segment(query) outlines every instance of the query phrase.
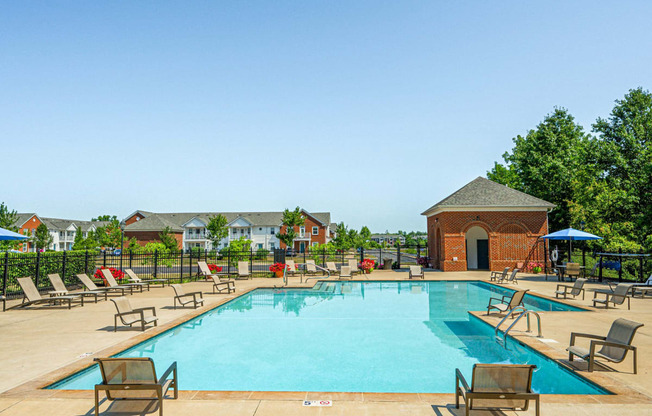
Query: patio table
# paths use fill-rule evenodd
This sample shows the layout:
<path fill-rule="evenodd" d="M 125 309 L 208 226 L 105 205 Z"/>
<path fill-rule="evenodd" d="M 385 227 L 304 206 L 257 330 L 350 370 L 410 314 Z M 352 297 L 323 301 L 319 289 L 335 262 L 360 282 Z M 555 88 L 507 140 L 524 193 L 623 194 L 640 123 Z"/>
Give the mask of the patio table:
<path fill-rule="evenodd" d="M 561 281 L 565 281 L 565 275 L 567 266 L 565 265 L 557 265 L 556 268 L 559 269 L 558 280 Z M 579 266 L 581 275 L 584 276 L 585 270 L 585 266 Z M 573 281 L 571 277 L 569 281 Z"/>

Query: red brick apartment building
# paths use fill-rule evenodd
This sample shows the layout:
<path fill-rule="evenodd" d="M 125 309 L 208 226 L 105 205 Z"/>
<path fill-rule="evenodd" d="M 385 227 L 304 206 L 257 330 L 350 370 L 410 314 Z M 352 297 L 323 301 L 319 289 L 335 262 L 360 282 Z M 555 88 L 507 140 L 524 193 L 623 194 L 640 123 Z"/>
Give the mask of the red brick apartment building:
<path fill-rule="evenodd" d="M 525 260 L 539 237 L 548 233 L 547 213 L 555 206 L 548 202 L 481 177 L 479 177 L 422 213 L 427 219 L 428 245 L 433 267 L 445 271 L 486 270 L 499 270 L 507 266 L 512 267 Z"/>

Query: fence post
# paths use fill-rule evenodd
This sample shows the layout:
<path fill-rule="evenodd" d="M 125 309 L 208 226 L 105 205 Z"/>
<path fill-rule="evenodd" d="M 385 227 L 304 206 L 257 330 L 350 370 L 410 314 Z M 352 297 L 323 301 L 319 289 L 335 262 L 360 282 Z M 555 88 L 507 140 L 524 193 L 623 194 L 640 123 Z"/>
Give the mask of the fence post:
<path fill-rule="evenodd" d="M 642 257 L 643 251 L 644 250 L 640 250 L 638 253 L 642 255 L 639 257 L 639 281 L 642 282 L 644 281 L 643 261 L 643 255 Z"/>
<path fill-rule="evenodd" d="M 364 260 L 364 247 L 360 247 L 360 262 L 361 264 Z"/>
<path fill-rule="evenodd" d="M 61 276 L 65 283 L 66 269 L 66 261 L 67 257 L 66 255 L 66 251 L 63 252 L 62 263 L 62 276 Z M 38 286 L 38 274 L 37 276 L 37 288 Z M 37 258 L 38 260 L 38 257 Z"/>
<path fill-rule="evenodd" d="M 620 283 L 622 280 L 622 256 L 623 255 L 619 256 L 619 270 L 618 277 Z M 622 254 L 622 248 L 619 248 L 619 254 Z"/>
<path fill-rule="evenodd" d="M 9 253 L 7 250 L 5 253 L 4 269 L 3 274 L 3 286 L 2 293 L 6 298 L 7 287 L 8 271 Z"/>
<path fill-rule="evenodd" d="M 421 256 L 421 248 L 419 243 L 417 243 L 417 261 Z"/>
<path fill-rule="evenodd" d="M 582 252 L 582 264 L 585 268 L 586 266 L 586 250 L 585 243 L 583 243 Z"/>
<path fill-rule="evenodd" d="M 249 261 L 250 263 L 249 268 L 251 275 L 252 278 L 254 273 L 253 264 L 253 249 L 254 248 L 250 247 L 250 257 Z"/>
<path fill-rule="evenodd" d="M 103 266 L 105 269 L 106 265 L 106 248 L 103 253 Z M 65 255 L 65 250 L 64 253 Z"/>
<path fill-rule="evenodd" d="M 158 250 L 155 250 L 154 255 L 154 270 L 153 274 L 154 278 L 157 278 L 157 274 L 158 256 Z"/>
<path fill-rule="evenodd" d="M 227 249 L 227 264 L 226 266 L 227 270 L 227 275 L 231 274 L 230 273 L 230 255 L 231 249 L 229 246 Z"/>
<path fill-rule="evenodd" d="M 324 247 L 322 254 L 322 267 L 325 267 L 326 263 L 326 250 Z"/>
<path fill-rule="evenodd" d="M 84 273 L 87 274 L 88 274 L 88 250 L 85 251 L 84 269 Z"/>
<path fill-rule="evenodd" d="M 599 258 L 599 281 L 602 282 L 603 280 L 603 258 L 602 253 Z"/>
<path fill-rule="evenodd" d="M 36 262 L 35 270 L 36 278 L 36 285 L 38 289 L 39 276 L 40 274 L 40 256 L 41 252 L 39 251 L 37 251 Z M 64 274 L 63 280 L 65 281 L 65 276 Z"/>
<path fill-rule="evenodd" d="M 401 259 L 400 244 L 398 244 L 397 247 L 397 268 L 400 269 L 401 267 Z"/>
<path fill-rule="evenodd" d="M 132 265 L 133 257 L 133 251 L 131 248 L 129 251 L 129 268 L 132 269 L 133 269 Z"/>
<path fill-rule="evenodd" d="M 182 249 L 180 252 L 180 274 L 179 283 L 182 283 L 183 281 L 183 262 L 184 254 Z"/>

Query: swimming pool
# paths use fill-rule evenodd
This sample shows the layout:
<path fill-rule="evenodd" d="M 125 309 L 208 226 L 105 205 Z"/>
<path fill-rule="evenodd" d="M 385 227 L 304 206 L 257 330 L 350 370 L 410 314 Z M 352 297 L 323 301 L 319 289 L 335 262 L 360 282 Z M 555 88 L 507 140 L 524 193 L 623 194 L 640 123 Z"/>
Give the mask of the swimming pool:
<path fill-rule="evenodd" d="M 173 361 L 178 361 L 180 388 L 184 390 L 389 392 L 422 392 L 453 393 L 455 367 L 470 377 L 473 363 L 530 363 L 538 366 L 533 379 L 533 388 L 540 393 L 571 394 L 609 394 L 597 386 L 577 376 L 509 337 L 506 349 L 494 341 L 493 328 L 466 312 L 486 309 L 488 298 L 511 290 L 479 282 L 328 282 L 311 289 L 255 290 L 149 340 L 132 347 L 118 356 L 151 356 L 161 371 Z M 97 367 L 92 367 L 49 387 L 59 389 L 90 389 L 101 380 Z M 529 295 L 524 301 L 529 308 L 540 311 L 580 309 Z"/>

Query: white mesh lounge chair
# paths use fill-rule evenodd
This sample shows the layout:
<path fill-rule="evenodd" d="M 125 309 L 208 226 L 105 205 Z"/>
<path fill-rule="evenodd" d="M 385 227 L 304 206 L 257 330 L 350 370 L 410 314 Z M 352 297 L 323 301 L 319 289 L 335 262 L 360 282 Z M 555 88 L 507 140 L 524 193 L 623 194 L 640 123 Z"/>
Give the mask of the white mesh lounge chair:
<path fill-rule="evenodd" d="M 517 274 L 520 270 L 518 268 L 514 268 L 507 278 L 498 280 L 496 283 L 500 284 L 507 283 L 511 283 L 518 284 L 518 282 L 516 276 Z"/>
<path fill-rule="evenodd" d="M 503 313 L 507 312 L 516 307 L 522 305 L 524 297 L 528 289 L 524 290 L 520 290 L 515 292 L 511 296 L 504 296 L 500 299 L 491 297 L 487 308 L 487 315 L 493 310 Z M 493 301 L 497 301 L 499 303 L 493 303 Z"/>
<path fill-rule="evenodd" d="M 104 287 L 97 287 L 93 281 L 85 274 L 76 274 L 77 277 L 82 283 L 87 290 L 95 292 L 95 291 L 106 292 L 119 292 L 123 297 L 125 294 L 125 290 L 131 291 L 132 289 L 128 287 L 112 287 L 108 286 Z"/>
<path fill-rule="evenodd" d="M 153 324 L 157 327 L 157 319 L 155 307 L 132 308 L 132 307 L 127 297 L 122 296 L 111 300 L 115 304 L 117 311 L 114 317 L 114 332 L 117 331 L 117 320 L 120 319 L 123 325 L 130 327 L 136 323 L 140 323 L 142 331 L 144 331 L 147 324 Z M 146 311 L 151 311 L 151 314 L 145 314 Z"/>
<path fill-rule="evenodd" d="M 321 267 L 316 265 L 315 261 L 310 259 L 306 259 L 305 269 L 305 273 L 308 274 L 312 275 L 319 274 L 323 274 L 324 271 L 327 271 L 327 269 Z"/>
<path fill-rule="evenodd" d="M 352 278 L 352 272 L 350 266 L 342 266 L 340 270 L 339 279 L 340 280 L 351 280 Z"/>
<path fill-rule="evenodd" d="M 490 281 L 503 280 L 507 277 L 507 273 L 509 272 L 510 267 L 505 267 L 503 271 L 501 272 L 495 271 L 491 271 L 490 277 Z"/>
<path fill-rule="evenodd" d="M 141 293 L 143 292 L 143 288 L 146 287 L 149 292 L 149 284 L 145 283 L 126 283 L 118 284 L 112 274 L 110 270 L 106 268 L 100 269 L 103 276 L 107 283 L 111 287 L 125 287 L 130 288 L 131 292 L 129 293 L 133 294 L 133 288 L 139 288 Z"/>
<path fill-rule="evenodd" d="M 456 408 L 459 408 L 460 397 L 464 398 L 465 408 L 465 415 L 468 416 L 470 410 L 479 408 L 496 410 L 501 409 L 519 410 L 527 411 L 531 400 L 535 401 L 535 415 L 540 416 L 540 394 L 533 393 L 531 385 L 533 372 L 536 366 L 532 365 L 488 364 L 474 364 L 471 387 L 467 382 L 459 369 L 456 369 L 456 390 L 455 394 Z"/>
<path fill-rule="evenodd" d="M 641 296 L 641 297 L 645 297 L 648 293 L 652 293 L 652 273 L 648 279 L 647 279 L 645 283 L 639 284 L 633 284 L 632 287 L 632 297 L 634 297 L 638 294 L 642 295 Z"/>
<path fill-rule="evenodd" d="M 194 292 L 186 293 L 183 288 L 180 284 L 172 284 L 175 294 L 174 301 L 174 309 L 176 309 L 177 300 L 180 305 L 185 307 L 186 305 L 191 304 L 193 305 L 193 308 L 197 308 L 199 306 L 203 306 L 204 302 L 201 292 Z"/>
<path fill-rule="evenodd" d="M 598 304 L 603 304 L 607 310 L 609 307 L 609 303 L 612 303 L 614 307 L 617 305 L 621 305 L 627 300 L 628 311 L 630 308 L 630 297 L 628 294 L 632 288 L 632 284 L 621 283 L 617 285 L 613 291 L 609 290 L 604 290 L 598 289 L 594 290 L 594 297 L 592 301 L 594 307 Z M 603 299 L 598 298 L 599 295 L 605 295 L 605 298 Z"/>
<path fill-rule="evenodd" d="M 230 277 L 228 274 L 214 273 L 209 270 L 208 264 L 204 261 L 199 261 L 197 262 L 199 269 L 199 274 L 204 277 L 208 281 L 214 281 L 213 276 L 217 277 L 221 281 L 229 281 Z"/>
<path fill-rule="evenodd" d="M 213 294 L 218 293 L 223 293 L 225 290 L 227 294 L 228 293 L 235 292 L 235 282 L 232 280 L 228 280 L 224 281 L 220 280 L 217 275 L 210 275 L 213 283 Z"/>
<path fill-rule="evenodd" d="M 573 357 L 576 356 L 588 361 L 588 371 L 593 372 L 596 357 L 615 363 L 619 363 L 624 360 L 628 351 L 632 351 L 633 357 L 633 373 L 637 374 L 637 348 L 631 345 L 634 336 L 638 328 L 644 326 L 643 324 L 625 319 L 619 318 L 613 322 L 611 328 L 606 336 L 602 336 L 571 332 L 570 346 L 566 349 L 569 353 L 569 361 L 573 361 Z M 589 348 L 583 348 L 575 345 L 575 340 L 580 337 L 591 339 Z M 600 346 L 600 350 L 595 350 Z"/>
<path fill-rule="evenodd" d="M 108 400 L 120 399 L 145 400 L 158 400 L 159 416 L 163 416 L 163 401 L 169 388 L 173 388 L 174 394 L 174 400 L 178 398 L 177 362 L 175 362 L 167 369 L 161 377 L 157 379 L 154 363 L 151 358 L 142 357 L 131 357 L 127 358 L 98 358 L 94 359 L 99 365 L 102 376 L 102 383 L 95 385 L 95 416 L 99 416 L 99 392 L 104 391 Z M 172 373 L 172 379 L 169 378 Z"/>
<path fill-rule="evenodd" d="M 30 276 L 29 277 L 16 278 L 23 292 L 23 298 L 22 303 L 17 307 L 24 307 L 32 305 L 42 304 L 46 303 L 50 305 L 54 305 L 57 303 L 65 301 L 68 305 L 68 309 L 71 309 L 72 305 L 72 301 L 80 301 L 81 306 L 83 306 L 83 297 L 78 295 L 76 296 L 65 295 L 46 298 L 42 298 Z"/>
<path fill-rule="evenodd" d="M 330 262 L 326 262 L 327 270 L 332 274 L 339 274 L 339 271 L 335 263 L 336 262 L 328 261 Z"/>
<path fill-rule="evenodd" d="M 362 273 L 360 272 L 362 271 L 358 268 L 358 264 L 357 260 L 353 259 L 349 259 L 348 262 L 348 266 L 350 267 L 351 271 L 351 273 L 356 274 Z"/>
<path fill-rule="evenodd" d="M 132 269 L 128 268 L 125 271 L 129 278 L 129 280 L 135 283 L 145 283 L 149 285 L 150 284 L 161 283 L 163 288 L 166 284 L 170 285 L 170 283 L 169 279 L 150 279 L 144 280 L 139 277 Z"/>
<path fill-rule="evenodd" d="M 63 282 L 59 274 L 49 274 L 48 277 L 55 291 L 49 293 L 51 296 L 62 295 L 67 295 L 89 297 L 93 297 L 96 304 L 98 300 L 98 296 L 104 296 L 105 300 L 107 300 L 107 292 L 98 290 L 94 291 L 85 291 L 77 293 L 70 293 Z"/>
<path fill-rule="evenodd" d="M 249 262 L 245 261 L 239 261 L 238 264 L 238 272 L 237 279 L 250 279 L 252 278 L 252 274 L 249 268 Z"/>
<path fill-rule="evenodd" d="M 572 295 L 574 298 L 580 294 L 582 294 L 582 299 L 586 298 L 585 297 L 585 291 L 583 287 L 587 280 L 588 279 L 582 278 L 578 278 L 572 286 L 570 285 L 558 284 L 555 293 L 556 298 L 563 296 L 564 299 L 566 299 L 568 295 Z"/>
<path fill-rule="evenodd" d="M 303 282 L 303 279 L 304 273 L 296 264 L 294 260 L 290 260 L 286 259 L 285 263 L 286 267 L 286 274 L 292 276 L 300 275 L 300 281 Z"/>
<path fill-rule="evenodd" d="M 424 274 L 423 270 L 421 266 L 409 266 L 409 279 L 414 279 L 419 278 L 424 279 Z"/>

